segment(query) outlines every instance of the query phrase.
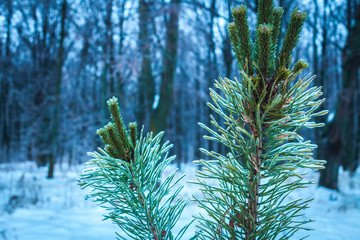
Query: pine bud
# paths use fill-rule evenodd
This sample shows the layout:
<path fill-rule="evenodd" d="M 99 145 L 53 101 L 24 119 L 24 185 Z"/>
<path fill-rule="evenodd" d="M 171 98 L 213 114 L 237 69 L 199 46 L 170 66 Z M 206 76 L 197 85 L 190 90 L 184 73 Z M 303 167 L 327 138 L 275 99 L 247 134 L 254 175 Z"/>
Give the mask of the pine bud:
<path fill-rule="evenodd" d="M 128 137 L 128 133 L 125 127 L 123 120 L 121 116 L 119 107 L 118 103 L 118 99 L 115 97 L 110 98 L 107 102 L 111 116 L 115 124 L 116 129 L 119 134 L 121 141 L 125 148 L 126 148 L 130 147 L 130 143 Z"/>
<path fill-rule="evenodd" d="M 292 50 L 295 48 L 300 37 L 300 33 L 306 19 L 307 15 L 305 12 L 300 12 L 297 7 L 291 14 L 290 21 L 283 41 L 283 45 L 281 49 L 279 57 L 279 61 L 280 67 L 284 66 L 290 61 L 291 57 Z"/>
<path fill-rule="evenodd" d="M 98 129 L 96 133 L 97 133 L 98 137 L 99 135 L 104 144 L 110 144 L 108 133 L 104 128 L 100 128 L 102 129 Z"/>
<path fill-rule="evenodd" d="M 309 65 L 305 60 L 301 59 L 297 62 L 296 62 L 295 66 L 294 64 L 293 72 L 296 73 L 302 70 L 307 68 Z"/>
<path fill-rule="evenodd" d="M 136 143 L 137 139 L 137 123 L 135 122 L 133 122 L 129 124 L 130 137 L 133 147 L 135 148 Z"/>
<path fill-rule="evenodd" d="M 113 118 L 114 118 L 114 116 L 120 115 L 118 104 L 118 99 L 115 97 L 111 97 L 113 98 L 110 98 L 107 102 L 110 112 Z"/>
<path fill-rule="evenodd" d="M 234 8 L 233 7 L 232 12 L 234 19 L 239 19 L 246 18 L 246 14 L 247 10 L 245 5 L 240 5 L 242 6 Z"/>

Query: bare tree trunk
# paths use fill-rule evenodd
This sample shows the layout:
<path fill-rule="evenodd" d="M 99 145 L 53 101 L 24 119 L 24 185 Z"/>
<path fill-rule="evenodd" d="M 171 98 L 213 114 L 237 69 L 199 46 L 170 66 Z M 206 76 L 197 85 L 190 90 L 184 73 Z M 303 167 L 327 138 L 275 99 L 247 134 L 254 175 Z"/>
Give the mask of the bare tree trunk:
<path fill-rule="evenodd" d="M 317 30 L 319 11 L 318 3 L 317 1 L 319 0 L 314 0 L 315 10 L 314 9 L 313 20 L 313 34 L 312 38 L 313 52 L 313 70 L 316 75 L 318 73 L 318 69 L 319 63 L 318 55 L 317 51 L 318 51 L 316 40 L 318 35 L 318 28 Z"/>
<path fill-rule="evenodd" d="M 341 137 L 341 133 L 339 127 L 337 126 L 339 122 L 336 118 L 335 120 L 329 123 L 326 127 L 327 131 L 327 135 L 328 135 L 326 139 L 324 148 L 326 148 L 327 154 L 323 156 L 326 157 L 327 162 L 326 167 L 326 171 L 325 169 L 320 171 L 320 176 L 319 185 L 331 189 L 338 190 L 338 171 L 340 164 L 340 154 L 342 150 L 343 144 Z"/>
<path fill-rule="evenodd" d="M 51 153 L 49 157 L 49 161 L 48 178 L 53 178 L 55 159 L 58 152 L 59 146 L 59 120 L 60 104 L 62 77 L 62 70 L 64 63 L 64 42 L 66 34 L 65 27 L 65 23 L 67 15 L 67 0 L 63 0 L 61 7 L 61 18 L 59 46 L 58 51 L 56 68 L 55 73 L 56 81 L 56 85 L 54 113 L 51 140 L 52 138 L 52 149 Z"/>
<path fill-rule="evenodd" d="M 139 30 L 140 28 L 139 37 L 139 41 L 141 54 L 142 58 L 141 63 L 141 72 L 138 81 L 138 97 L 139 95 L 138 105 L 137 120 L 139 125 L 145 125 L 146 115 L 151 111 L 154 99 L 155 93 L 155 86 L 154 79 L 152 71 L 151 62 L 151 36 L 149 32 L 150 15 L 150 11 L 149 4 L 144 0 L 139 0 Z"/>
<path fill-rule="evenodd" d="M 158 106 L 154 110 L 150 122 L 151 130 L 156 133 L 162 130 L 165 130 L 167 126 L 167 121 L 173 98 L 173 85 L 175 77 L 177 58 L 178 33 L 179 27 L 179 20 L 180 0 L 171 0 L 171 4 L 169 16 L 169 19 L 166 23 L 167 32 L 166 35 L 166 45 L 163 57 L 163 70 L 161 76 L 160 96 L 160 100 Z"/>
<path fill-rule="evenodd" d="M 342 160 L 342 164 L 345 170 L 348 169 L 353 173 L 357 169 L 359 158 L 359 128 L 358 123 L 359 113 L 359 109 L 356 102 L 359 89 L 360 51 L 359 53 L 360 45 L 360 2 L 359 4 L 354 6 L 355 11 L 354 24 L 349 30 L 346 46 L 343 51 L 343 88 L 342 93 L 340 96 L 341 109 L 346 112 L 342 115 L 338 116 L 341 120 L 342 131 L 344 146 Z"/>
<path fill-rule="evenodd" d="M 328 4 L 328 0 L 324 0 L 324 6 L 322 32 L 322 42 L 321 59 L 321 63 L 319 76 L 317 79 L 317 83 L 315 83 L 320 85 L 318 86 L 323 86 L 324 84 L 324 80 L 326 76 L 326 72 L 328 67 L 328 59 L 327 55 L 328 51 L 328 18 L 327 14 Z"/>
<path fill-rule="evenodd" d="M 196 99 L 195 108 L 195 121 L 196 123 L 200 122 L 204 122 L 204 102 L 203 97 L 202 99 L 204 89 L 203 88 L 202 76 L 200 75 L 196 75 L 194 79 L 195 95 L 195 101 Z M 203 136 L 204 132 L 203 128 L 199 127 L 195 127 L 196 131 L 194 135 L 195 140 L 194 153 L 194 157 L 196 160 L 200 159 L 204 156 L 203 155 L 199 149 L 203 146 L 204 146 L 204 141 Z M 198 26 L 201 21 L 200 19 L 201 13 L 198 8 L 198 4 L 194 4 L 194 11 L 196 14 L 196 25 Z M 198 63 L 195 67 L 195 71 L 199 73 L 201 72 L 201 67 Z M 200 54 L 196 54 L 197 60 L 196 58 L 196 62 L 201 62 L 202 58 L 201 60 Z"/>
<path fill-rule="evenodd" d="M 337 106 L 336 108 L 334 120 L 329 124 L 329 137 L 327 138 L 325 155 L 328 162 L 325 170 L 322 169 L 319 184 L 327 188 L 338 189 L 338 168 L 341 164 L 346 169 L 350 169 L 350 172 L 354 172 L 358 166 L 359 152 L 359 137 L 360 132 L 358 124 L 359 118 L 359 111 L 358 106 L 356 103 L 359 89 L 360 51 L 359 53 L 360 45 L 358 39 L 360 39 L 360 6 L 358 5 L 353 6 L 355 14 L 352 18 L 354 22 L 354 25 L 349 24 L 348 35 L 346 45 L 343 51 L 343 64 L 342 69 L 343 73 L 342 80 L 342 89 L 338 96 Z M 348 7 L 351 7 L 352 4 L 348 2 Z"/>
<path fill-rule="evenodd" d="M 119 55 L 122 55 L 123 51 L 123 44 L 125 37 L 124 27 L 125 17 L 125 6 L 127 2 L 127 0 L 122 0 L 120 4 L 119 21 Z"/>
<path fill-rule="evenodd" d="M 11 53 L 10 49 L 11 41 L 11 23 L 13 12 L 13 6 L 11 0 L 7 0 L 6 5 L 8 12 L 6 19 L 6 38 L 4 60 L 0 67 L 1 72 L 5 75 L 1 76 L 0 74 L 0 135 L 0 153 L 3 148 L 4 152 L 4 155 L 8 157 L 10 149 L 11 131 L 10 133 L 11 127 L 9 111 L 12 109 L 8 106 L 8 102 L 10 87 L 10 74 L 5 73 L 9 73 L 11 61 Z"/>
<path fill-rule="evenodd" d="M 314 72 L 319 75 L 315 80 L 315 84 L 319 86 L 324 86 L 328 65 L 329 60 L 327 56 L 328 46 L 328 27 L 327 14 L 326 10 L 328 6 L 328 1 L 326 0 L 324 2 L 324 8 L 322 22 L 322 31 L 321 54 L 321 60 L 319 65 L 319 60 L 320 58 L 317 53 L 317 48 L 316 39 L 318 34 L 317 27 L 318 16 L 320 15 L 319 11 L 318 0 L 314 0 L 315 10 L 314 14 L 313 39 L 313 60 Z M 330 180 L 329 176 L 333 176 L 337 179 L 337 174 L 332 168 L 338 168 L 338 159 L 335 157 L 327 155 L 329 144 L 340 143 L 338 138 L 339 134 L 335 132 L 332 133 L 332 140 L 329 134 L 330 129 L 335 130 L 333 126 L 328 125 L 323 128 L 315 131 L 315 139 L 318 144 L 317 153 L 317 157 L 320 159 L 326 159 L 328 162 L 326 169 L 321 171 L 323 173 L 320 181 L 320 185 L 325 184 L 325 181 L 334 181 Z M 327 121 L 325 116 L 319 118 L 318 122 L 323 122 Z M 328 109 L 326 108 L 324 103 L 320 106 L 320 110 Z M 324 92 L 325 98 L 328 92 L 325 88 Z M 328 180 L 323 179 L 325 175 Z M 337 186 L 333 186 L 332 188 L 337 188 Z M 330 183 L 325 185 L 330 186 Z"/>
<path fill-rule="evenodd" d="M 6 40 L 5 55 L 6 57 L 10 57 L 10 52 L 11 34 L 11 21 L 13 13 L 13 9 L 12 2 L 11 0 L 6 0 L 7 10 L 8 8 L 8 13 L 6 21 L 7 22 L 6 29 L 7 35 Z"/>
<path fill-rule="evenodd" d="M 123 44 L 125 37 L 124 25 L 125 19 L 125 5 L 127 1 L 128 0 L 122 0 L 121 2 L 120 0 L 119 21 L 119 47 L 118 52 L 120 57 L 123 53 Z M 116 82 L 117 84 L 116 88 L 120 97 L 121 96 L 123 95 L 124 82 L 121 75 L 119 71 L 117 69 L 116 76 Z"/>
<path fill-rule="evenodd" d="M 317 154 L 318 158 L 327 160 L 326 169 L 320 171 L 320 176 L 319 185 L 332 189 L 338 189 L 338 169 L 340 161 L 340 153 L 342 150 L 342 146 L 341 135 L 340 131 L 336 125 L 340 123 L 335 119 L 336 124 L 331 122 L 323 129 L 319 131 L 316 131 L 316 139 L 319 144 L 319 149 L 318 147 Z M 324 7 L 322 23 L 322 41 L 321 45 L 322 49 L 321 54 L 321 61 L 318 78 L 314 81 L 316 85 L 323 86 L 325 80 L 327 68 L 327 62 L 328 36 L 327 32 L 328 26 L 327 16 L 328 0 L 324 0 Z M 325 117 L 322 117 L 320 121 L 325 121 Z M 332 152 L 333 148 L 337 150 L 336 152 Z M 323 94 L 327 94 L 326 88 Z M 317 2 L 315 6 L 317 7 Z M 321 107 L 324 109 L 324 106 Z"/>
<path fill-rule="evenodd" d="M 176 158 L 177 165 L 180 169 L 183 159 L 184 154 L 184 147 L 183 149 L 184 140 L 183 123 L 185 123 L 181 120 L 184 118 L 183 107 L 183 94 L 184 88 L 180 86 L 177 90 L 177 95 L 176 93 L 177 99 L 177 103 L 175 106 L 175 133 L 176 145 L 177 145 L 176 149 L 176 153 L 177 159 Z"/>
<path fill-rule="evenodd" d="M 223 47 L 222 49 L 224 60 L 226 71 L 226 76 L 227 78 L 231 78 L 232 66 L 233 59 L 232 54 L 231 44 L 227 29 L 226 30 L 226 34 L 224 39 L 223 40 Z M 227 0 L 227 6 L 228 16 L 229 22 L 233 22 L 232 11 L 231 13 L 232 4 L 232 0 Z"/>
<path fill-rule="evenodd" d="M 106 36 L 105 35 L 104 52 L 104 66 L 101 81 L 103 98 L 102 101 L 103 118 L 106 119 L 107 113 L 107 107 L 106 100 L 114 94 L 114 79 L 113 70 L 114 58 L 113 51 L 114 47 L 113 42 L 112 16 L 113 0 L 106 0 L 106 14 L 104 22 L 106 30 L 105 32 Z"/>
<path fill-rule="evenodd" d="M 223 42 L 223 46 L 222 49 L 224 61 L 226 72 L 226 77 L 231 79 L 232 77 L 232 66 L 233 60 L 231 44 L 227 29 L 225 29 L 226 34 L 225 37 L 222 42 Z M 228 16 L 229 22 L 233 22 L 232 11 L 231 12 L 232 4 L 233 0 L 227 0 L 227 6 Z M 218 143 L 218 152 L 220 153 L 224 153 L 225 149 L 223 148 L 225 148 L 223 144 Z"/>
<path fill-rule="evenodd" d="M 207 85 L 207 91 L 209 91 L 208 89 L 210 88 L 214 88 L 214 81 L 216 78 L 218 73 L 217 64 L 217 60 L 215 48 L 214 31 L 214 24 L 216 12 L 216 0 L 211 0 L 211 3 L 209 11 L 210 15 L 209 24 L 209 31 L 207 35 L 208 46 L 207 63 L 207 68 L 206 75 L 208 83 Z M 208 107 L 206 107 L 206 112 L 207 126 L 211 126 L 210 120 L 210 115 L 213 111 Z M 216 144 L 216 142 L 211 141 L 207 141 L 208 145 L 208 149 L 212 149 L 217 152 L 216 146 L 222 145 L 220 144 Z M 210 98 L 207 99 L 210 100 Z"/>

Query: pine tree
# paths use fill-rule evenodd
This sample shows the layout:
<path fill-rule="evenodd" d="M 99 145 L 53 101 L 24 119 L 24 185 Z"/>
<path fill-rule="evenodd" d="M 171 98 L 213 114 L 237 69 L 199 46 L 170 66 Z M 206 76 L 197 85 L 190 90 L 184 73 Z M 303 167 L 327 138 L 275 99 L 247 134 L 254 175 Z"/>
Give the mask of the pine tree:
<path fill-rule="evenodd" d="M 142 240 L 147 239 L 163 240 L 172 239 L 180 239 L 189 225 L 185 226 L 175 237 L 172 230 L 188 201 L 177 198 L 183 186 L 174 189 L 174 185 L 180 181 L 183 176 L 175 180 L 176 169 L 162 181 L 159 182 L 161 174 L 168 165 L 174 160 L 174 156 L 168 158 L 168 151 L 173 146 L 166 142 L 161 145 L 163 131 L 155 136 L 151 133 L 143 137 L 143 129 L 138 137 L 136 123 L 130 123 L 127 131 L 121 116 L 117 98 L 114 97 L 107 101 L 113 122 L 108 123 L 104 128 L 99 129 L 97 133 L 105 145 L 104 149 L 98 147 L 98 152 L 88 153 L 93 159 L 87 163 L 96 167 L 83 170 L 79 182 L 83 189 L 89 187 L 93 189 L 88 196 L 92 198 L 110 212 L 104 219 L 111 219 L 129 238 Z M 118 233 L 117 234 L 118 239 L 128 239 Z"/>
<path fill-rule="evenodd" d="M 202 170 L 197 172 L 197 179 L 194 183 L 200 185 L 204 198 L 196 199 L 199 205 L 209 216 L 199 216 L 199 239 L 243 239 L 247 240 L 274 239 L 288 239 L 300 229 L 308 229 L 303 225 L 311 221 L 297 218 L 303 215 L 302 210 L 308 207 L 309 200 L 298 199 L 290 202 L 285 198 L 296 189 L 303 188 L 313 182 L 303 180 L 304 173 L 298 172 L 299 168 L 322 169 L 325 161 L 312 159 L 312 152 L 317 146 L 299 136 L 299 130 L 303 127 L 312 128 L 324 126 L 320 123 L 308 122 L 312 117 L 324 115 L 327 111 L 314 112 L 325 99 L 317 100 L 322 95 L 320 87 L 308 87 L 315 77 L 310 75 L 299 79 L 299 75 L 309 64 L 302 59 L 291 65 L 291 54 L 300 37 L 300 33 L 307 15 L 296 8 L 291 14 L 290 21 L 279 52 L 277 47 L 283 11 L 282 8 L 275 8 L 272 0 L 259 0 L 255 41 L 252 41 L 247 18 L 247 8 L 243 5 L 232 10 L 234 21 L 228 25 L 228 30 L 242 80 L 222 78 L 215 82 L 215 86 L 219 91 L 210 88 L 210 94 L 214 103 L 208 103 L 209 107 L 220 116 L 225 126 L 217 121 L 215 117 L 211 116 L 211 123 L 217 131 L 201 123 L 199 124 L 211 134 L 206 139 L 218 142 L 226 146 L 227 150 L 226 155 L 205 149 L 200 150 L 214 160 L 199 160 L 194 163 L 202 165 Z M 207 179 L 217 180 L 218 185 L 210 184 Z"/>
<path fill-rule="evenodd" d="M 299 219 L 311 199 L 299 199 L 289 202 L 287 196 L 297 189 L 306 187 L 314 181 L 304 181 L 305 173 L 299 172 L 301 168 L 322 169 L 326 161 L 313 159 L 312 152 L 317 146 L 309 141 L 304 141 L 298 131 L 303 127 L 312 128 L 324 126 L 320 123 L 310 122 L 313 117 L 325 115 L 327 111 L 315 112 L 324 100 L 318 98 L 322 95 L 321 87 L 309 87 L 315 77 L 308 74 L 305 78 L 298 78 L 303 70 L 308 67 L 308 63 L 301 59 L 292 65 L 291 54 L 297 43 L 306 17 L 305 13 L 295 9 L 291 14 L 290 21 L 281 48 L 278 48 L 283 9 L 274 7 L 273 0 L 259 0 L 255 41 L 251 40 L 251 33 L 247 18 L 247 8 L 243 5 L 232 10 L 234 22 L 228 25 L 229 35 L 238 64 L 241 80 L 221 78 L 215 82 L 215 87 L 219 90 L 209 89 L 213 102 L 207 104 L 219 117 L 210 116 L 214 129 L 201 123 L 199 124 L 211 134 L 205 138 L 222 144 L 227 150 L 226 154 L 204 149 L 200 150 L 212 159 L 194 161 L 203 167 L 197 173 L 197 181 L 192 182 L 200 185 L 204 198 L 194 198 L 207 215 L 198 217 L 198 231 L 193 239 L 243 239 L 247 240 L 290 239 L 299 229 L 307 229 L 305 224 L 312 221 Z M 116 97 L 107 101 L 113 121 L 97 131 L 105 145 L 104 149 L 99 148 L 97 152 L 89 153 L 93 158 L 88 164 L 96 166 L 81 172 L 80 185 L 93 188 L 89 195 L 110 212 L 106 217 L 114 222 L 132 239 L 153 239 L 157 240 L 180 239 L 190 224 L 183 228 L 175 238 L 172 230 L 188 201 L 177 199 L 182 187 L 174 189 L 174 185 L 182 178 L 175 180 L 175 171 L 164 179 L 160 178 L 164 169 L 173 161 L 174 157 L 168 157 L 168 152 L 171 146 L 168 142 L 161 144 L 162 132 L 154 136 L 150 133 L 143 137 L 143 130 L 138 138 L 136 123 L 129 123 L 129 131 L 124 125 Z M 118 239 L 127 239 L 119 234 Z"/>

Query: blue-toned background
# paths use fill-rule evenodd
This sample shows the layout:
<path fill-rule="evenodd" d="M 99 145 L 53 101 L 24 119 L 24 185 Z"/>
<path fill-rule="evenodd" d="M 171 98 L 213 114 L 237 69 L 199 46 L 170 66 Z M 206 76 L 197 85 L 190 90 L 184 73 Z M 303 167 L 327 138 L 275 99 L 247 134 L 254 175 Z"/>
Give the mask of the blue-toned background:
<path fill-rule="evenodd" d="M 231 78 L 239 77 L 226 28 L 227 24 L 232 21 L 231 8 L 243 4 L 247 4 L 251 29 L 255 26 L 257 1 L 223 0 L 0 0 L 0 239 L 114 239 L 116 227 L 109 222 L 101 222 L 103 212 L 89 200 L 84 200 L 85 192 L 78 187 L 76 180 L 88 157 L 86 153 L 101 145 L 95 131 L 110 120 L 105 101 L 112 96 L 118 97 L 125 122 L 136 121 L 147 130 L 157 131 L 166 130 L 165 137 L 174 144 L 172 153 L 177 155 L 175 165 L 188 175 L 182 183 L 186 185 L 181 197 L 190 199 L 192 194 L 199 194 L 193 186 L 187 186 L 186 181 L 194 178 L 195 167 L 191 166 L 194 159 L 205 157 L 197 150 L 202 147 L 221 152 L 225 151 L 221 145 L 205 141 L 202 137 L 205 133 L 196 122 L 209 123 L 211 111 L 205 104 L 210 100 L 208 90 L 219 76 Z M 309 228 L 315 228 L 308 239 L 360 239 L 360 174 L 358 170 L 360 143 L 360 0 L 275 0 L 275 5 L 284 7 L 281 37 L 283 37 L 290 14 L 296 6 L 309 13 L 298 46 L 293 53 L 293 63 L 302 58 L 309 62 L 310 67 L 302 73 L 303 78 L 309 73 L 317 75 L 315 84 L 323 86 L 324 95 L 327 99 L 322 109 L 329 109 L 329 115 L 316 120 L 327 123 L 324 129 L 304 130 L 303 135 L 319 145 L 316 156 L 329 162 L 325 171 L 309 173 L 309 179 L 315 179 L 316 184 L 303 192 L 296 192 L 293 197 L 316 197 L 305 217 L 317 220 Z M 185 211 L 182 223 L 186 222 L 199 211 L 192 202 Z"/>

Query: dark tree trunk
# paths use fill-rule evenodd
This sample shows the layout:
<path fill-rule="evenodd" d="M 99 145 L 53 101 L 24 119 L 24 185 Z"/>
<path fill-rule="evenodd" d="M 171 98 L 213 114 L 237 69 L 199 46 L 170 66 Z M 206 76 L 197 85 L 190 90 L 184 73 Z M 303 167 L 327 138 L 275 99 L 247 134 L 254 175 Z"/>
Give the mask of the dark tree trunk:
<path fill-rule="evenodd" d="M 49 161 L 48 178 L 53 178 L 55 159 L 58 153 L 59 145 L 61 141 L 59 141 L 59 126 L 60 120 L 59 122 L 60 102 L 61 104 L 60 98 L 61 94 L 62 74 L 62 70 L 64 63 L 64 42 L 66 35 L 65 27 L 65 23 L 67 15 L 67 0 L 63 0 L 61 7 L 61 18 L 59 46 L 58 51 L 56 67 L 55 71 L 56 85 L 55 99 L 54 114 L 52 121 L 53 126 L 52 127 L 52 134 L 51 138 L 52 142 L 52 149 L 51 153 L 49 157 Z"/>
<path fill-rule="evenodd" d="M 225 30 L 226 34 L 224 40 L 223 38 L 222 54 L 223 52 L 224 63 L 226 71 L 225 74 L 227 74 L 223 77 L 226 77 L 230 79 L 232 79 L 232 66 L 233 60 L 231 44 L 227 29 L 227 25 Z M 227 0 L 227 7 L 229 23 L 232 22 L 233 22 L 232 11 L 231 13 L 232 3 L 234 1 L 230 0 Z M 218 143 L 218 152 L 220 153 L 224 153 L 225 151 L 225 146 L 222 144 Z"/>
<path fill-rule="evenodd" d="M 151 130 L 156 133 L 160 131 L 165 130 L 167 126 L 167 121 L 169 114 L 170 109 L 172 105 L 173 96 L 173 86 L 175 77 L 177 58 L 178 33 L 179 27 L 179 20 L 180 0 L 172 0 L 169 15 L 169 19 L 166 23 L 166 27 L 167 31 L 166 36 L 166 45 L 163 57 L 163 70 L 161 76 L 160 97 L 158 105 L 154 110 L 151 119 Z"/>
<path fill-rule="evenodd" d="M 203 117 L 203 100 L 201 96 L 201 92 L 203 91 L 201 81 L 201 79 L 197 77 L 195 80 L 196 104 L 196 110 L 195 115 L 196 113 L 196 122 L 202 122 Z M 200 126 L 196 128 L 195 138 L 194 157 L 197 160 L 202 158 L 202 155 L 199 149 L 203 146 L 203 130 Z M 198 72 L 200 72 L 200 68 L 198 65 L 197 68 Z"/>
<path fill-rule="evenodd" d="M 319 61 L 318 56 L 318 52 L 317 54 L 318 49 L 316 41 L 318 35 L 318 31 L 317 27 L 318 23 L 319 9 L 317 1 L 319 0 L 314 0 L 315 8 L 313 16 L 313 34 L 312 38 L 313 52 L 313 70 L 316 75 L 318 72 Z"/>
<path fill-rule="evenodd" d="M 224 39 L 223 40 L 223 47 L 222 49 L 224 60 L 226 71 L 226 76 L 227 78 L 231 78 L 233 57 L 232 58 L 232 53 L 231 44 L 227 29 L 227 25 L 226 28 L 226 34 Z M 232 4 L 232 0 L 228 0 L 227 3 L 227 7 L 229 23 L 232 22 L 233 22 L 232 11 L 231 13 Z"/>
<path fill-rule="evenodd" d="M 181 87 L 177 89 L 177 95 L 176 93 L 177 99 L 175 107 L 175 130 L 176 148 L 176 152 L 177 160 L 176 158 L 177 165 L 180 169 L 181 164 L 184 160 L 183 157 L 185 152 L 185 148 L 183 147 L 184 141 L 183 121 L 182 121 L 184 117 L 183 106 L 183 92 L 184 88 Z"/>
<path fill-rule="evenodd" d="M 342 90 L 338 96 L 338 102 L 334 121 L 329 124 L 329 136 L 326 142 L 326 150 L 324 155 L 327 162 L 326 169 L 321 171 L 320 184 L 322 186 L 333 189 L 338 189 L 338 168 L 341 164 L 345 169 L 349 169 L 352 173 L 357 169 L 359 158 L 359 133 L 360 133 L 358 124 L 359 118 L 359 108 L 357 104 L 358 94 L 359 89 L 360 51 L 360 7 L 355 5 L 354 26 L 349 25 L 347 41 L 345 48 L 343 50 L 343 64 L 342 69 L 343 73 L 342 86 Z"/>
<path fill-rule="evenodd" d="M 155 86 L 154 79 L 152 71 L 151 62 L 151 36 L 149 32 L 150 15 L 150 11 L 149 4 L 144 0 L 139 0 L 139 41 L 141 54 L 142 58 L 141 63 L 141 72 L 138 81 L 138 92 L 139 100 L 138 98 L 137 117 L 137 121 L 140 126 L 145 125 L 146 116 L 151 110 L 154 99 L 155 93 Z"/>
<path fill-rule="evenodd" d="M 315 134 L 315 140 L 318 145 L 317 154 L 317 158 L 322 159 L 326 159 L 327 161 L 326 169 L 321 171 L 321 176 L 320 180 L 319 185 L 324 186 L 326 183 L 326 187 L 333 185 L 331 188 L 333 189 L 337 189 L 337 181 L 338 173 L 334 174 L 334 168 L 338 169 L 339 153 L 335 152 L 335 156 L 329 156 L 328 147 L 331 141 L 336 141 L 330 137 L 330 130 L 332 131 L 331 135 L 338 136 L 338 132 L 334 133 L 334 131 L 338 131 L 333 125 L 331 128 L 326 126 L 326 127 L 320 129 L 316 129 Z M 327 30 L 329 26 L 328 22 L 328 18 L 326 10 L 328 7 L 328 1 L 326 0 L 324 2 L 324 8 L 322 22 L 322 31 L 321 54 L 321 60 L 319 65 L 319 57 L 317 53 L 317 46 L 316 41 L 317 33 L 317 17 L 319 14 L 318 2 L 315 0 L 314 26 L 313 27 L 313 51 L 314 70 L 315 74 L 319 74 L 315 80 L 315 84 L 318 86 L 324 86 L 327 75 L 328 67 L 328 62 L 329 60 L 327 56 L 328 50 L 328 30 Z M 317 119 L 318 122 L 326 122 L 326 116 L 322 116 Z M 319 111 L 327 109 L 326 102 L 320 106 Z M 327 97 L 328 90 L 324 88 L 324 97 Z M 338 145 L 337 150 L 342 149 Z M 336 182 L 331 184 L 327 182 Z"/>
<path fill-rule="evenodd" d="M 205 118 L 204 109 L 204 100 L 202 96 L 203 96 L 204 87 L 203 86 L 202 77 L 198 75 L 196 75 L 194 81 L 196 97 L 195 98 L 196 102 L 195 107 L 195 123 L 204 122 L 204 116 Z M 198 126 L 197 125 L 196 130 L 196 131 L 194 135 L 195 139 L 194 154 L 194 158 L 197 160 L 203 158 L 204 154 L 203 155 L 199 149 L 204 146 L 204 138 L 203 140 L 204 129 Z M 200 18 L 201 12 L 198 7 L 200 7 L 196 4 L 194 4 L 195 12 L 197 13 L 196 18 L 196 22 L 198 26 L 201 21 Z M 200 64 L 197 64 L 196 68 L 196 72 L 200 73 L 201 72 L 201 68 Z M 202 60 L 200 56 L 200 54 L 196 54 L 196 58 L 197 56 L 196 62 L 201 62 Z"/>
<path fill-rule="evenodd" d="M 5 55 L 6 57 L 10 57 L 10 52 L 11 34 L 11 21 L 13 13 L 13 7 L 12 2 L 11 0 L 7 0 L 6 3 L 8 11 L 8 13 L 6 21 L 7 22 L 6 29 L 7 35 L 6 40 Z"/>
<path fill-rule="evenodd" d="M 107 56 L 108 73 L 109 83 L 109 97 L 111 97 L 117 93 L 114 73 L 115 61 L 114 50 L 113 31 L 112 20 L 112 16 L 113 0 L 108 0 L 107 11 L 106 27 L 107 41 L 106 39 L 108 49 L 106 54 Z"/>
<path fill-rule="evenodd" d="M 120 2 L 119 22 L 119 47 L 118 52 L 120 57 L 123 53 L 123 48 L 125 36 L 124 26 L 125 18 L 125 5 L 127 1 L 125 0 L 124 0 Z M 119 70 L 116 70 L 116 81 L 117 85 L 116 88 L 118 92 L 118 95 L 121 96 L 123 95 L 124 85 L 124 81 L 122 76 L 121 75 Z"/>
<path fill-rule="evenodd" d="M 344 149 L 342 159 L 342 164 L 345 170 L 349 169 L 353 173 L 357 169 L 359 158 L 358 154 L 359 152 L 359 125 L 358 127 L 359 109 L 357 98 L 359 89 L 360 51 L 360 4 L 355 8 L 354 25 L 349 30 L 347 42 L 343 52 L 343 90 L 340 96 L 341 108 L 344 112 L 344 115 L 337 115 L 341 120 L 342 134 L 342 138 L 344 142 Z"/>
<path fill-rule="evenodd" d="M 208 78 L 207 90 L 207 92 L 209 88 L 213 88 L 214 90 L 214 81 L 217 77 L 218 73 L 217 63 L 216 50 L 215 52 L 214 30 L 214 24 L 216 12 L 216 0 L 211 0 L 210 11 L 209 10 L 210 15 L 209 24 L 209 31 L 207 37 L 208 44 L 207 65 L 206 77 Z M 212 114 L 212 110 L 208 107 L 206 105 L 206 112 L 207 126 L 211 126 L 210 117 L 211 113 L 213 116 L 218 117 L 216 113 L 216 115 Z M 222 144 L 216 144 L 216 142 L 212 141 L 207 141 L 208 145 L 208 149 L 213 149 L 211 150 L 217 151 L 216 146 Z M 210 101 L 210 97 L 208 97 L 207 101 Z"/>
<path fill-rule="evenodd" d="M 115 90 L 114 81 L 114 76 L 113 72 L 114 58 L 113 31 L 112 26 L 112 16 L 113 0 L 106 0 L 106 15 L 104 20 L 106 31 L 105 30 L 106 37 L 105 35 L 104 50 L 104 66 L 101 80 L 102 82 L 102 91 L 103 97 L 102 101 L 103 111 L 103 118 L 106 119 L 108 111 L 106 102 L 108 98 L 114 95 L 114 88 Z"/>
<path fill-rule="evenodd" d="M 339 154 L 342 150 L 343 144 L 341 138 L 341 134 L 336 122 L 334 121 L 326 125 L 326 129 L 328 136 L 324 140 L 327 151 L 322 152 L 327 161 L 326 169 L 320 171 L 320 176 L 319 185 L 331 189 L 338 190 L 338 170 L 340 165 L 340 161 Z"/>
<path fill-rule="evenodd" d="M 6 160 L 10 152 L 11 131 L 10 110 L 11 109 L 8 103 L 9 98 L 10 84 L 11 57 L 11 52 L 10 48 L 11 42 L 11 27 L 13 11 L 13 6 L 11 0 L 7 0 L 6 5 L 8 12 L 6 19 L 6 38 L 4 59 L 0 59 L 1 61 L 0 72 L 1 70 L 0 77 L 0 137 L 0 154 L 2 149 L 4 151 L 4 155 Z"/>
<path fill-rule="evenodd" d="M 125 37 L 124 27 L 125 17 L 125 5 L 127 1 L 128 0 L 122 0 L 120 4 L 119 15 L 119 55 L 122 55 L 123 51 L 123 44 Z"/>

